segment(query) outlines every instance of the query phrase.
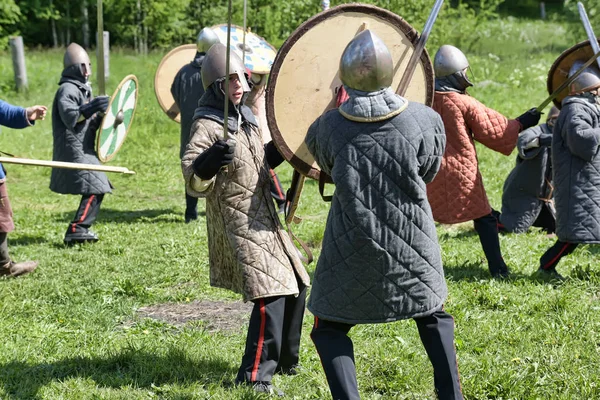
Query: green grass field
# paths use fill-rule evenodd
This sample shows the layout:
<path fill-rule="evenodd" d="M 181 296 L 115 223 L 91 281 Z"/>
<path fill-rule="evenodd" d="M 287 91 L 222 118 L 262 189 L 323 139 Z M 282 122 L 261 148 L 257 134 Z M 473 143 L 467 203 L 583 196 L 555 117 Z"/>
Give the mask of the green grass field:
<path fill-rule="evenodd" d="M 141 87 L 135 122 L 123 149 L 109 165 L 121 165 L 137 171 L 135 176 L 110 175 L 115 191 L 105 198 L 95 230 L 102 239 L 96 244 L 64 248 L 62 238 L 80 197 L 55 195 L 48 189 L 50 168 L 7 165 L 9 189 L 17 228 L 8 238 L 14 260 L 38 259 L 41 264 L 35 273 L 15 280 L 0 279 L 0 399 L 22 400 L 37 399 L 262 399 L 247 389 L 229 389 L 243 351 L 246 317 L 231 330 L 213 330 L 208 322 L 194 321 L 180 325 L 145 317 L 138 309 L 168 303 L 184 305 L 200 300 L 223 301 L 239 300 L 235 294 L 209 287 L 205 221 L 183 224 L 184 193 L 178 157 L 179 126 L 168 119 L 159 107 L 153 91 L 154 73 L 163 52 L 140 58 L 127 51 L 114 50 L 111 56 L 109 93 L 127 73 L 137 74 Z M 540 255 L 555 241 L 539 231 L 501 237 L 502 250 L 515 278 L 508 281 L 490 280 L 480 243 L 470 224 L 438 227 L 450 295 L 445 307 L 456 319 L 456 343 L 465 398 L 473 399 L 600 399 L 600 270 L 597 247 L 583 246 L 559 265 L 559 271 L 569 279 L 559 284 L 540 282 L 532 278 Z M 490 25 L 469 55 L 477 84 L 471 94 L 512 118 L 540 103 L 547 95 L 545 85 L 548 68 L 561 51 L 572 44 L 561 25 L 503 20 Z M 360 326 L 353 329 L 360 392 L 364 399 L 433 399 L 433 374 L 413 321 L 388 324 Z M 45 104 L 51 106 L 62 67 L 62 51 L 28 51 L 27 56 L 30 92 L 19 96 L 12 89 L 12 67 L 9 53 L 0 54 L 0 98 L 19 105 Z M 312 316 L 306 312 L 301 351 L 302 373 L 293 377 L 276 376 L 274 382 L 292 399 L 328 399 L 329 392 L 316 351 L 309 338 Z M 23 131 L 2 128 L 0 150 L 28 158 L 51 159 L 51 123 L 49 119 Z M 295 233 L 312 244 L 317 256 L 329 206 L 320 200 L 315 182 L 308 182 L 299 213 L 305 219 Z M 499 209 L 503 181 L 515 160 L 480 148 L 479 158 L 491 203 Z M 289 185 L 292 169 L 288 165 L 278 168 L 285 187 Z"/>

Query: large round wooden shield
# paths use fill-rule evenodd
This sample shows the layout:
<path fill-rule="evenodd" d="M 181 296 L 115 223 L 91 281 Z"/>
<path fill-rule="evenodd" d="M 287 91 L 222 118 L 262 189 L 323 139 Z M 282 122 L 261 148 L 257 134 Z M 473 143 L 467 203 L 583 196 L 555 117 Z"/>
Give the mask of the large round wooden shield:
<path fill-rule="evenodd" d="M 395 74 L 392 87 L 396 91 L 411 56 L 419 36 L 414 28 L 399 16 L 379 7 L 360 4 L 347 4 L 332 8 L 316 15 L 297 28 L 281 47 L 273 64 L 267 89 L 266 101 L 268 125 L 277 147 L 287 161 L 302 174 L 318 180 L 320 172 L 304 141 L 309 126 L 322 114 L 336 105 L 336 91 L 342 85 L 338 75 L 340 58 L 347 44 L 363 29 L 369 29 L 381 38 L 391 52 Z M 405 95 L 408 100 L 432 105 L 434 91 L 434 75 L 429 55 L 424 50 Z"/>
<path fill-rule="evenodd" d="M 549 94 L 552 94 L 557 88 L 567 80 L 569 71 L 575 62 L 578 61 L 586 62 L 595 54 L 590 44 L 589 39 L 573 46 L 562 53 L 554 62 L 550 69 L 547 82 L 547 87 Z M 559 95 L 553 99 L 554 104 L 560 109 L 562 101 L 569 93 L 569 87 L 566 87 Z"/>
<path fill-rule="evenodd" d="M 165 113 L 174 121 L 180 122 L 180 111 L 171 93 L 171 86 L 179 70 L 185 65 L 193 60 L 198 48 L 195 44 L 187 44 L 175 48 L 165 55 L 161 61 L 156 71 L 154 84 L 155 92 L 159 104 Z"/>
<path fill-rule="evenodd" d="M 134 114 L 137 101 L 139 84 L 135 75 L 128 75 L 120 83 L 112 96 L 101 126 L 97 139 L 96 147 L 99 160 L 103 162 L 109 161 L 116 155 L 125 139 L 133 121 Z"/>
<path fill-rule="evenodd" d="M 245 37 L 245 51 L 243 51 L 244 47 L 244 33 L 243 28 L 235 25 L 231 25 L 231 29 L 230 48 L 240 56 L 240 59 L 244 53 L 244 64 L 252 73 L 261 74 L 267 74 L 269 73 L 277 52 L 277 50 L 263 38 L 251 32 L 246 32 Z M 227 45 L 227 24 L 221 24 L 210 27 L 214 30 L 222 44 Z"/>

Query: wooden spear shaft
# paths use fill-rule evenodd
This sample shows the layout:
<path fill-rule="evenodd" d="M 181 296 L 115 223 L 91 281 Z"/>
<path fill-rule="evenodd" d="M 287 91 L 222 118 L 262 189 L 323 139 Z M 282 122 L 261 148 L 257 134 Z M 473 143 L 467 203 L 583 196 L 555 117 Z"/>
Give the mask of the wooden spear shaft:
<path fill-rule="evenodd" d="M 97 51 L 97 66 L 98 64 L 97 78 L 99 94 L 104 96 L 105 92 L 105 77 L 104 54 L 104 46 L 103 23 L 103 0 L 98 0 L 97 5 L 97 43 L 96 47 Z"/>
<path fill-rule="evenodd" d="M 82 170 L 89 170 L 107 172 L 121 173 L 131 175 L 136 173 L 124 167 L 115 167 L 100 165 L 82 163 L 78 163 L 55 161 L 37 160 L 12 157 L 0 157 L 0 163 L 38 166 Z"/>

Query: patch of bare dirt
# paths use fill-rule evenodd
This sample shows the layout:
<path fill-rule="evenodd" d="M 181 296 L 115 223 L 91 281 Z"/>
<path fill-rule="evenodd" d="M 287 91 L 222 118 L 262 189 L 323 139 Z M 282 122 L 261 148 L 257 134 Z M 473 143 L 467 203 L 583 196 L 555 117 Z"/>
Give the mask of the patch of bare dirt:
<path fill-rule="evenodd" d="M 239 301 L 228 302 L 226 301 L 214 301 L 205 300 L 201 301 L 194 301 L 190 303 L 171 303 L 159 304 L 140 308 L 137 312 L 142 317 L 156 319 L 177 326 L 182 326 L 190 322 L 201 321 L 205 323 L 205 328 L 209 331 L 213 332 L 218 331 L 233 331 L 238 330 L 246 324 L 252 309 L 252 303 L 246 303 Z"/>

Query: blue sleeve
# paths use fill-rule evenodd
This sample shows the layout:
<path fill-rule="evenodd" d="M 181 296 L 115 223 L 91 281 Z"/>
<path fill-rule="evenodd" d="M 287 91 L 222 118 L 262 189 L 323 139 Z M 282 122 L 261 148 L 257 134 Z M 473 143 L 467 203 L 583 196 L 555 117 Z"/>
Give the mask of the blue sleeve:
<path fill-rule="evenodd" d="M 28 121 L 26 116 L 26 112 L 24 108 L 12 105 L 1 100 L 0 101 L 0 125 L 15 129 L 22 129 L 27 127 L 31 125 Z"/>

